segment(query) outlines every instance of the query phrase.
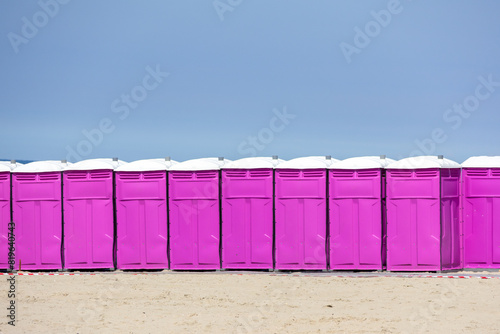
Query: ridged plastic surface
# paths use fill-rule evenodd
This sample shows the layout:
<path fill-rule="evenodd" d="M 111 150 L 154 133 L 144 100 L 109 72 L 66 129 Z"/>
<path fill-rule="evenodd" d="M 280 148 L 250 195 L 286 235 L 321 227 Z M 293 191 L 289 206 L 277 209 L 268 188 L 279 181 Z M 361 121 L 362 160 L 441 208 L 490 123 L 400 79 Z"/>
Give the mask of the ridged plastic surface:
<path fill-rule="evenodd" d="M 16 263 L 15 267 L 18 271 L 21 263 L 21 269 L 32 270 L 62 269 L 61 248 L 62 239 L 61 178 L 61 172 L 46 172 L 42 173 L 13 173 L 13 219 L 16 225 L 15 232 L 15 257 Z"/>
<path fill-rule="evenodd" d="M 383 264 L 383 220 L 382 211 L 383 207 L 382 196 L 382 169 L 348 170 L 329 170 L 329 180 L 330 252 L 330 268 L 334 270 L 382 270 Z"/>
<path fill-rule="evenodd" d="M 273 169 L 228 169 L 222 171 L 222 267 L 237 269 L 273 269 Z"/>
<path fill-rule="evenodd" d="M 184 270 L 209 270 L 220 269 L 219 239 L 220 241 L 219 170 L 202 170 L 197 171 L 169 171 L 169 199 L 170 221 L 170 259 L 171 269 Z"/>
<path fill-rule="evenodd" d="M 276 259 L 275 268 L 282 270 L 327 270 L 326 249 L 326 223 L 327 219 L 326 198 L 326 169 L 276 169 L 276 178 L 275 216 L 276 222 L 275 255 Z"/>
<path fill-rule="evenodd" d="M 144 172 L 117 172 L 115 177 L 116 193 L 117 235 L 117 269 L 168 269 L 167 244 L 168 237 L 167 228 L 167 180 L 166 171 L 146 171 Z"/>
<path fill-rule="evenodd" d="M 464 234 L 463 238 L 464 242 L 464 268 L 500 268 L 500 168 L 465 168 L 463 172 L 463 206 Z"/>
<path fill-rule="evenodd" d="M 64 171 L 64 187 L 63 191 L 64 203 L 64 225 L 65 245 L 64 249 L 65 267 L 71 269 L 85 269 L 114 268 L 114 227 L 113 176 L 112 170 L 99 170 L 85 171 L 86 170 Z"/>

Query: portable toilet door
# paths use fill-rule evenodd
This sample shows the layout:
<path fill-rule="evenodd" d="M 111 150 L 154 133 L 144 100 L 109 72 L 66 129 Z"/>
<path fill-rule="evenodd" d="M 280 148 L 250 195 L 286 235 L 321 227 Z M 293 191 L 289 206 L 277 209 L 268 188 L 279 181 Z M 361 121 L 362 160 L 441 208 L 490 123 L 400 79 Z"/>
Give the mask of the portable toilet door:
<path fill-rule="evenodd" d="M 385 172 L 384 168 L 390 160 L 383 157 L 368 156 L 351 158 L 336 162 L 329 166 L 329 267 L 333 270 L 382 270 L 385 264 L 384 239 L 384 218 Z"/>
<path fill-rule="evenodd" d="M 185 161 L 172 166 L 168 171 L 169 179 L 168 185 L 169 193 L 169 244 L 170 270 L 213 270 L 220 269 L 220 206 L 219 179 L 220 167 L 223 163 L 222 159 L 218 161 L 212 158 L 204 158 Z"/>
<path fill-rule="evenodd" d="M 463 224 L 463 250 L 464 268 L 481 268 L 496 269 L 500 268 L 500 156 L 479 156 L 467 159 L 462 165 L 463 169 L 462 190 Z"/>
<path fill-rule="evenodd" d="M 460 173 L 460 164 L 447 159 L 433 156 L 419 156 L 400 160 L 387 166 L 387 270 L 394 271 L 437 271 L 461 268 L 460 245 L 459 191 Z"/>
<path fill-rule="evenodd" d="M 38 161 L 16 167 L 12 172 L 12 214 L 15 225 L 15 269 L 20 270 L 55 270 L 62 269 L 62 219 L 61 172 L 66 164 L 52 161 Z"/>
<path fill-rule="evenodd" d="M 10 269 L 9 260 L 10 243 L 14 244 L 15 239 L 10 232 L 10 228 L 13 227 L 11 217 L 11 168 L 6 165 L 0 164 L 0 234 L 1 232 L 0 241 L 0 269 Z"/>
<path fill-rule="evenodd" d="M 240 159 L 227 164 L 222 167 L 221 193 L 222 223 L 222 269 L 273 269 L 273 218 L 274 212 L 273 205 L 274 200 L 273 196 L 274 180 L 273 169 L 278 159 L 256 157 Z"/>
<path fill-rule="evenodd" d="M 175 161 L 159 159 L 137 160 L 120 166 L 115 169 L 117 236 L 117 245 L 116 256 L 118 269 L 168 269 L 168 263 L 167 246 L 168 242 L 167 199 L 167 170 Z"/>
<path fill-rule="evenodd" d="M 124 163 L 116 159 L 90 159 L 78 162 L 66 168 L 63 173 L 64 235 L 64 260 L 66 269 L 114 269 L 114 239 L 115 235 L 114 216 L 115 212 L 114 205 L 113 169 Z"/>
<path fill-rule="evenodd" d="M 327 270 L 326 240 L 327 234 L 327 202 L 326 198 L 327 186 L 327 174 L 326 170 L 328 163 L 314 157 L 295 158 L 276 165 L 275 184 L 275 269 L 282 270 Z"/>

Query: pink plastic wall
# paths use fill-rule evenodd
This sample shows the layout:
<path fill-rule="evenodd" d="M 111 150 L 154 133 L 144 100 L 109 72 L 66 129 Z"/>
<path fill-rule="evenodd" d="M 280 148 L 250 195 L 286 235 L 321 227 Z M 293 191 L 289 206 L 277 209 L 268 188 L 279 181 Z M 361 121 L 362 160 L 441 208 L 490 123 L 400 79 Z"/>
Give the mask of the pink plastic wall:
<path fill-rule="evenodd" d="M 460 169 L 418 169 L 416 170 L 388 170 L 387 178 L 387 269 L 394 271 L 417 271 L 428 270 L 435 271 L 460 268 L 460 252 L 459 189 Z"/>
<path fill-rule="evenodd" d="M 0 269 L 6 269 L 10 268 L 8 261 L 8 253 L 9 243 L 8 239 L 9 235 L 9 224 L 11 220 L 11 201 L 10 197 L 11 193 L 11 189 L 10 172 L 0 172 Z"/>
<path fill-rule="evenodd" d="M 18 271 L 21 262 L 21 269 L 34 270 L 62 269 L 61 252 L 62 229 L 61 190 L 61 172 L 45 172 L 43 173 L 13 173 L 13 185 L 12 189 L 13 203 L 13 220 L 15 224 L 15 252 L 16 267 Z"/>
<path fill-rule="evenodd" d="M 500 168 L 464 168 L 463 181 L 463 207 L 464 233 L 463 237 L 464 247 L 464 268 L 500 268 Z"/>
<path fill-rule="evenodd" d="M 116 190 L 117 236 L 117 269 L 168 269 L 167 242 L 168 238 L 167 229 L 167 182 L 166 171 L 148 171 L 146 172 L 117 172 L 115 176 Z"/>
<path fill-rule="evenodd" d="M 460 220 L 460 189 L 461 169 L 441 169 L 441 252 L 442 270 L 462 269 L 461 242 L 462 226 Z"/>
<path fill-rule="evenodd" d="M 169 232 L 170 268 L 174 270 L 209 270 L 220 269 L 220 218 L 219 195 L 219 171 L 169 171 L 169 201 L 170 227 Z"/>
<path fill-rule="evenodd" d="M 382 270 L 383 264 L 383 245 L 382 186 L 381 169 L 367 169 L 365 170 L 329 170 L 329 200 L 330 234 L 329 238 L 330 250 L 330 269 L 337 270 Z"/>
<path fill-rule="evenodd" d="M 326 251 L 326 235 L 327 219 L 326 196 L 326 170 L 322 169 L 301 170 L 289 169 L 276 169 L 275 206 L 275 217 L 276 221 L 275 232 L 275 268 L 281 270 L 323 270 L 327 270 Z"/>
<path fill-rule="evenodd" d="M 387 204 L 386 200 L 387 194 L 386 187 L 387 189 L 386 180 L 387 180 L 386 175 L 387 173 L 385 169 L 382 169 L 381 172 L 382 192 L 381 196 L 382 204 L 382 265 L 384 270 L 388 269 L 387 268 Z"/>
<path fill-rule="evenodd" d="M 273 169 L 229 169 L 222 171 L 222 268 L 235 269 L 273 269 Z"/>
<path fill-rule="evenodd" d="M 85 269 L 114 268 L 114 220 L 113 185 L 113 172 L 109 170 L 93 170 L 91 171 L 67 171 L 63 172 L 64 180 L 63 196 L 64 200 L 64 250 L 65 267 L 69 269 Z"/>

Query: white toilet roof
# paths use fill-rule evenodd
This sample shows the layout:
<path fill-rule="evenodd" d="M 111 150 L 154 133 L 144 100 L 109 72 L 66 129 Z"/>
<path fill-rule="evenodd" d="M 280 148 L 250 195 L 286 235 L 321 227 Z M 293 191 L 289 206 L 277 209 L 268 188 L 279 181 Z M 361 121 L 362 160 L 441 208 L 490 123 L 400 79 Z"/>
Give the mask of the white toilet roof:
<path fill-rule="evenodd" d="M 275 167 L 278 169 L 326 169 L 330 164 L 326 158 L 318 157 L 315 156 L 311 157 L 303 157 L 297 158 L 282 162 Z M 337 161 L 336 159 L 332 159 L 333 161 Z"/>
<path fill-rule="evenodd" d="M 285 161 L 281 159 L 274 159 L 270 157 L 247 157 L 249 158 L 244 158 L 229 162 L 222 167 L 224 169 L 249 169 L 270 168 L 274 168 L 278 164 Z"/>
<path fill-rule="evenodd" d="M 500 168 L 500 156 L 474 156 L 469 158 L 462 163 L 462 167 L 465 168 Z"/>
<path fill-rule="evenodd" d="M 386 168 L 389 169 L 413 169 L 436 168 L 461 168 L 460 164 L 454 161 L 444 158 L 440 159 L 436 156 L 417 156 L 399 160 L 389 164 Z"/>
<path fill-rule="evenodd" d="M 164 159 L 144 159 L 142 160 L 138 160 L 121 165 L 114 170 L 118 172 L 121 171 L 132 171 L 136 172 L 147 171 L 158 171 L 162 170 L 164 171 L 169 169 L 169 168 L 178 162 L 171 160 L 168 161 Z"/>
<path fill-rule="evenodd" d="M 218 170 L 227 163 L 231 160 L 223 159 L 225 160 L 220 160 L 217 158 L 200 158 L 198 159 L 193 159 L 181 162 L 178 163 L 172 166 L 169 170 L 176 171 L 191 171 L 212 170 Z"/>
<path fill-rule="evenodd" d="M 328 168 L 331 169 L 364 169 L 381 168 L 385 168 L 389 164 L 395 162 L 395 160 L 387 158 L 382 158 L 379 156 L 363 156 L 361 157 L 354 157 L 335 162 L 331 164 Z"/>
<path fill-rule="evenodd" d="M 10 172 L 11 170 L 12 169 L 8 166 L 3 164 L 0 164 L 0 172 Z"/>
<path fill-rule="evenodd" d="M 46 161 L 37 161 L 22 165 L 19 166 L 13 169 L 13 172 L 18 173 L 32 173 L 49 172 L 62 171 L 68 164 L 60 161 L 52 160 L 48 160 Z"/>
<path fill-rule="evenodd" d="M 119 166 L 120 166 L 126 163 L 120 160 L 116 161 L 110 158 L 100 158 L 96 159 L 89 159 L 80 161 L 70 165 L 63 170 L 67 171 L 88 170 L 99 170 L 108 169 L 113 170 Z"/>
<path fill-rule="evenodd" d="M 3 165 L 9 167 L 11 169 L 13 169 L 24 164 L 21 163 L 19 163 L 17 162 L 13 163 L 10 161 L 0 161 L 0 165 Z"/>

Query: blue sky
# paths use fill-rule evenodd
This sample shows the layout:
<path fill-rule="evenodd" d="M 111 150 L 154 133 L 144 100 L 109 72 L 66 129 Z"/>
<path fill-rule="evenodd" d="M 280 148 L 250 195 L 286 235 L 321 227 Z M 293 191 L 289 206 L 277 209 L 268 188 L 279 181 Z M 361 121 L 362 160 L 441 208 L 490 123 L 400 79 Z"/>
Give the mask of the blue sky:
<path fill-rule="evenodd" d="M 241 0 L 195 1 L 58 0 L 18 1 L 9 0 L 0 2 L 0 158 L 41 160 L 45 159 L 115 157 L 128 161 L 168 156 L 180 161 L 196 157 L 219 156 L 236 159 L 251 155 L 277 155 L 285 159 L 310 155 L 331 155 L 336 158 L 384 154 L 395 159 L 417 154 L 441 154 L 460 162 L 473 155 L 500 155 L 500 1 L 353 1 Z"/>

